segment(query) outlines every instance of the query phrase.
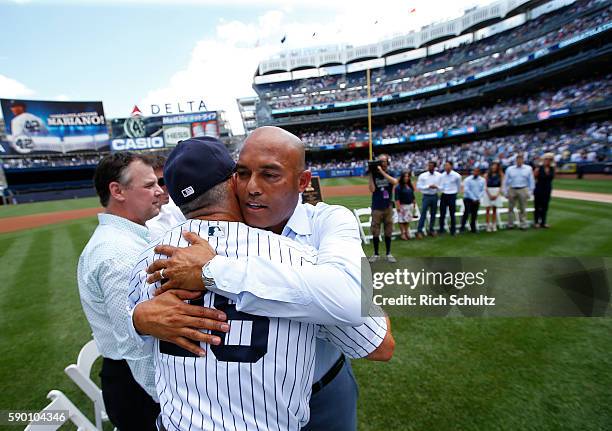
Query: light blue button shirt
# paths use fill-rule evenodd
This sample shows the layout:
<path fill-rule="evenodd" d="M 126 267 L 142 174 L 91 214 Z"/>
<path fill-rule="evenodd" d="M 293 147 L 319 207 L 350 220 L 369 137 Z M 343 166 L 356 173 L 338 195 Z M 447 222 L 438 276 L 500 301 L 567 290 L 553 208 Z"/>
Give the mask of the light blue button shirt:
<path fill-rule="evenodd" d="M 480 201 L 484 194 L 485 188 L 485 180 L 479 175 L 476 179 L 472 174 L 464 180 L 464 198 Z"/>
<path fill-rule="evenodd" d="M 157 399 L 154 382 L 154 365 L 151 356 L 144 352 L 141 347 L 130 338 L 131 317 L 128 311 L 128 292 L 131 273 L 141 252 L 146 248 L 149 240 L 149 232 L 147 228 L 122 217 L 104 213 L 98 215 L 99 224 L 80 256 L 77 272 L 78 285 L 82 306 L 93 333 L 100 354 L 104 357 L 115 360 L 126 359 L 135 378 L 153 397 Z"/>
<path fill-rule="evenodd" d="M 323 252 L 329 251 L 338 255 L 353 248 L 351 252 L 346 256 L 350 259 L 361 258 L 364 254 L 361 245 L 361 240 L 356 230 L 356 238 L 347 237 L 341 238 L 342 228 L 349 229 L 355 225 L 355 217 L 345 208 L 321 203 L 315 206 L 303 204 L 299 204 L 281 234 L 301 243 L 313 246 L 321 253 L 320 246 L 323 230 L 328 235 L 325 239 L 330 242 Z M 325 375 L 339 358 L 341 354 L 337 347 L 321 339 L 316 339 L 315 369 L 313 381 L 317 382 Z M 348 262 L 343 267 L 349 278 L 353 279 L 357 284 L 361 284 L 360 262 Z M 334 226 L 323 226 L 323 220 L 330 224 L 334 219 L 334 224 L 340 228 L 337 247 L 334 247 Z M 320 254 L 318 262 L 321 262 Z"/>
<path fill-rule="evenodd" d="M 509 188 L 528 188 L 530 192 L 533 192 L 535 185 L 534 177 L 532 168 L 528 165 L 524 164 L 520 167 L 515 165 L 508 167 L 505 173 L 505 177 L 504 190 L 506 193 Z"/>
<path fill-rule="evenodd" d="M 271 269 L 269 263 L 258 265 L 256 259 L 242 259 L 238 260 L 215 257 L 210 265 L 217 286 L 210 289 L 236 300 L 242 311 L 251 312 L 262 299 L 252 295 L 244 296 L 243 290 L 260 285 L 276 287 L 268 290 L 265 307 L 270 316 L 286 316 L 289 309 L 288 304 L 294 304 L 311 307 L 312 322 L 324 322 L 328 324 L 353 326 L 363 323 L 361 316 L 361 258 L 366 256 L 362 249 L 356 217 L 344 207 L 320 203 L 315 206 L 307 204 L 297 204 L 295 211 L 283 230 L 282 235 L 302 244 L 314 247 L 318 251 L 317 264 L 310 270 L 295 271 L 287 266 L 277 265 Z M 314 381 L 318 381 L 340 357 L 340 351 L 330 343 L 317 339 Z M 241 294 L 238 298 L 231 294 Z M 232 292 L 232 286 L 238 289 Z"/>

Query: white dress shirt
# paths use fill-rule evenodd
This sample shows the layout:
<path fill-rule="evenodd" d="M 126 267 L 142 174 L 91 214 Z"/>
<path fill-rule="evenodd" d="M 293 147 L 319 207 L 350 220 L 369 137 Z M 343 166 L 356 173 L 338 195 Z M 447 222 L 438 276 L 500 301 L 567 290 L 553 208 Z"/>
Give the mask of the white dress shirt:
<path fill-rule="evenodd" d="M 443 194 L 456 194 L 460 191 L 461 187 L 461 175 L 452 169 L 449 174 L 446 171 L 441 174 L 440 183 L 441 190 Z"/>
<path fill-rule="evenodd" d="M 429 171 L 425 171 L 418 176 L 417 184 L 417 188 L 422 194 L 427 195 L 433 195 L 437 194 L 440 190 L 439 188 L 442 175 L 439 172 L 435 171 L 431 174 Z M 435 185 L 439 187 L 435 189 L 429 187 L 430 185 Z"/>
<path fill-rule="evenodd" d="M 103 357 L 115 360 L 126 359 L 136 381 L 156 400 L 157 396 L 154 386 L 154 377 L 150 371 L 153 366 L 152 358 L 137 344 L 130 341 L 130 330 L 133 326 L 128 308 L 128 292 L 132 270 L 140 254 L 147 246 L 149 239 L 149 233 L 146 227 L 135 223 L 125 218 L 103 213 L 98 215 L 99 224 L 80 256 L 77 271 L 78 288 L 84 312 L 93 332 L 93 336 L 99 351 Z"/>
<path fill-rule="evenodd" d="M 169 203 L 162 206 L 158 215 L 145 223 L 148 229 L 149 229 L 151 241 L 155 241 L 162 238 L 166 232 L 168 230 L 177 225 L 182 223 L 186 220 L 183 214 L 176 204 L 175 204 L 170 197 Z"/>

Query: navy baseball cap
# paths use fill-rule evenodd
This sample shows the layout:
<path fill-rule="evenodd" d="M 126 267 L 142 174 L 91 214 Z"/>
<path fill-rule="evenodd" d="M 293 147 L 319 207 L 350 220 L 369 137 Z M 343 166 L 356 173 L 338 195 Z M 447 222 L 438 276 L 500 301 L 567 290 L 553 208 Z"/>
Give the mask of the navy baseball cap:
<path fill-rule="evenodd" d="M 235 169 L 235 163 L 224 144 L 214 137 L 193 137 L 180 142 L 169 155 L 164 167 L 164 177 L 170 197 L 179 207 L 190 202 L 216 185 L 229 179 Z"/>

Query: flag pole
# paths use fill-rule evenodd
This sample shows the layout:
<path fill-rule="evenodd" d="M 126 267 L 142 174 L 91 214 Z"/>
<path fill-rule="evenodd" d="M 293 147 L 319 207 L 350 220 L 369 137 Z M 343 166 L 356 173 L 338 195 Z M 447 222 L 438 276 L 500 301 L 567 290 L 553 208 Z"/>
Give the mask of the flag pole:
<path fill-rule="evenodd" d="M 368 104 L 367 102 L 368 110 L 368 122 L 369 144 L 369 160 L 373 160 L 373 151 L 372 132 L 372 128 L 371 105 L 371 99 L 370 76 L 370 68 L 366 69 L 367 90 Z"/>

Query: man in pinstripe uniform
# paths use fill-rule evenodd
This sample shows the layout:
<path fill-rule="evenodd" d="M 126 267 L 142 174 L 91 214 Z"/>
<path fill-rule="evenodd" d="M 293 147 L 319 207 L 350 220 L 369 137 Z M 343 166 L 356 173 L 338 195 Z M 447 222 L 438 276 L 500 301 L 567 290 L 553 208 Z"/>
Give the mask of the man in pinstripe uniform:
<path fill-rule="evenodd" d="M 332 342 L 351 358 L 368 356 L 372 359 L 388 359 L 392 350 L 392 338 L 388 335 L 385 317 L 367 317 L 364 324 L 355 328 L 314 325 L 310 320 L 336 322 L 310 300 L 297 305 L 294 299 L 275 308 L 275 317 L 247 314 L 243 310 L 257 307 L 275 285 L 262 285 L 256 295 L 218 291 L 217 283 L 209 279 L 206 293 L 198 304 L 222 310 L 230 322 L 229 333 L 214 331 L 201 339 L 207 343 L 205 357 L 200 357 L 172 343 L 155 340 L 156 382 L 162 408 L 162 428 L 194 430 L 201 429 L 300 429 L 308 420 L 308 399 L 311 392 L 316 336 Z M 233 170 L 233 163 L 222 144 L 209 139 L 192 139 L 179 144 L 170 157 L 165 174 L 173 198 L 190 220 L 167 233 L 162 242 L 175 246 L 188 245 L 181 234 L 183 228 L 207 238 L 218 254 L 234 260 L 250 256 L 267 262 L 273 270 L 282 265 L 302 270 L 313 266 L 316 255 L 313 249 L 269 232 L 251 228 L 238 222 L 241 218 L 240 209 L 228 177 Z M 146 267 L 156 256 L 152 246 L 143 254 L 134 272 L 131 300 L 135 304 L 150 298 L 156 285 L 146 284 Z M 202 159 L 211 162 L 211 170 L 202 170 Z M 387 352 L 377 347 L 386 343 Z"/>
<path fill-rule="evenodd" d="M 300 193 L 310 181 L 310 172 L 305 170 L 305 157 L 303 144 L 297 137 L 277 127 L 262 127 L 249 135 L 240 154 L 236 177 L 236 188 L 242 211 L 247 224 L 276 232 L 317 249 L 319 253 L 316 268 L 292 273 L 289 268 L 277 268 L 272 273 L 254 259 L 239 259 L 239 265 L 211 252 L 204 241 L 190 237 L 191 247 L 184 249 L 161 246 L 158 251 L 173 257 L 169 260 L 158 260 L 149 269 L 151 282 L 160 279 L 160 269 L 164 268 L 168 279 L 163 288 L 203 289 L 199 268 L 210 260 L 205 266 L 219 285 L 232 285 L 231 281 L 240 280 L 239 286 L 247 298 L 260 283 L 270 282 L 279 287 L 274 292 L 310 290 L 322 308 L 338 319 L 334 324 L 354 325 L 355 309 L 354 301 L 360 302 L 361 260 L 364 256 L 356 220 L 347 208 L 320 203 L 316 206 L 298 203 Z M 307 428 L 313 430 L 348 431 L 356 429 L 357 386 L 350 364 L 336 347 L 323 340 L 317 340 L 313 394 L 310 402 L 311 420 Z M 154 300 L 145 308 L 135 310 L 134 322 L 143 332 L 166 337 L 180 343 L 188 336 L 190 328 L 163 322 L 160 317 L 165 307 L 154 307 Z M 300 299 L 285 297 L 284 302 L 300 304 Z"/>

